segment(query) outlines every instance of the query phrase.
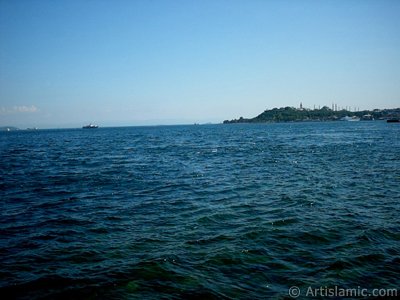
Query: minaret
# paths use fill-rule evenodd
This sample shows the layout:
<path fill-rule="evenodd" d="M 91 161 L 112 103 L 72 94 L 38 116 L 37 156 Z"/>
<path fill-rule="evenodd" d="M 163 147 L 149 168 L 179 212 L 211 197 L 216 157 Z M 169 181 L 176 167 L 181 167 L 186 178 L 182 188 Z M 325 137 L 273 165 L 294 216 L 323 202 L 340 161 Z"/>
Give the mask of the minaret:
<path fill-rule="evenodd" d="M 300 110 L 303 110 L 302 102 L 300 102 Z"/>

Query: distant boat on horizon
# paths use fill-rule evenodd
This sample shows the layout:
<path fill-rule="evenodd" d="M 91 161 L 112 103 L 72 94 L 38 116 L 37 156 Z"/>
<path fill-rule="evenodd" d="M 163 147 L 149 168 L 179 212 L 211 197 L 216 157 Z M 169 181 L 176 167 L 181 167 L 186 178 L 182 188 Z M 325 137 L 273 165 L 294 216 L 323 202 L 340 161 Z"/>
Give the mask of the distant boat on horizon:
<path fill-rule="evenodd" d="M 350 116 L 346 116 L 342 118 L 339 120 L 344 121 L 360 121 L 360 118 L 356 116 L 348 117 Z"/>
<path fill-rule="evenodd" d="M 387 119 L 387 123 L 399 123 L 400 121 L 400 119 L 398 118 L 389 118 L 391 119 Z"/>
<path fill-rule="evenodd" d="M 91 123 L 87 125 L 85 125 L 81 128 L 86 129 L 94 129 L 98 128 L 98 125 L 96 125 Z"/>
<path fill-rule="evenodd" d="M 370 114 L 365 114 L 367 115 L 363 115 L 361 119 L 363 121 L 374 121 L 374 117 Z"/>

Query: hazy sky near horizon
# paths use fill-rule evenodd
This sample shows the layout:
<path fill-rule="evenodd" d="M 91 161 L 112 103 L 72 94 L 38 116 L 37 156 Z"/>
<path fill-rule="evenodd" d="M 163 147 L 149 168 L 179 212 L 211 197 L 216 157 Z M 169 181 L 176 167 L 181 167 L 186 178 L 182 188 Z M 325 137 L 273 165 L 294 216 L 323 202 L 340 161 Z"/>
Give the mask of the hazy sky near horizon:
<path fill-rule="evenodd" d="M 216 122 L 239 117 L 254 117 L 266 109 L 284 106 L 299 106 L 300 101 L 307 107 L 337 104 L 365 109 L 400 107 L 400 1 L 378 0 L 315 1 L 219 0 L 174 0 L 98 1 L 86 0 L 54 1 L 38 0 L 26 1 L 0 0 L 0 125 L 27 127 L 73 127 L 95 122 L 102 126 L 207 122 Z"/>

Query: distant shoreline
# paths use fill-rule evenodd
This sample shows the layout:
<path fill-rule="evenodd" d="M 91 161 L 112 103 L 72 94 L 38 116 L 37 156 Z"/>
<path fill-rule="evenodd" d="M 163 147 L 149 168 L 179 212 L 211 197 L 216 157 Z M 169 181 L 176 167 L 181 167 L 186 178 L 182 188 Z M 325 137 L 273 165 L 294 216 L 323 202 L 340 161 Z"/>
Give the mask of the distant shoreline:
<path fill-rule="evenodd" d="M 270 110 L 265 110 L 264 112 L 253 118 L 245 118 L 241 117 L 238 119 L 227 120 L 223 121 L 223 124 L 245 123 L 267 123 L 290 122 L 308 122 L 339 121 L 344 119 L 342 118 L 351 117 L 358 118 L 363 121 L 382 120 L 386 120 L 392 118 L 400 118 L 400 108 L 388 109 L 380 109 L 357 111 L 351 111 L 343 109 L 341 110 L 333 110 L 325 106 L 320 109 L 312 109 L 288 107 L 274 108 Z"/>

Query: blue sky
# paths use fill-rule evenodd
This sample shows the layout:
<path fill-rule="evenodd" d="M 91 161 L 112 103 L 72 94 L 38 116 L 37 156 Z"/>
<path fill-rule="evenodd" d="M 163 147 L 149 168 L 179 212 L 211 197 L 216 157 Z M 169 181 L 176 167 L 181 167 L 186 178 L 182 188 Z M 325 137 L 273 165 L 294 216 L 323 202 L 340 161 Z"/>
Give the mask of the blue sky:
<path fill-rule="evenodd" d="M 13 125 L 23 127 L 78 127 L 90 122 L 97 122 L 100 126 L 216 122 L 239 117 L 252 117 L 269 108 L 285 106 L 299 106 L 300 101 L 307 107 L 336 104 L 364 109 L 400 107 L 400 1 L 370 0 L 325 1 L 209 0 L 158 1 L 154 0 L 132 1 L 90 1 L 0 0 L 0 125 Z"/>

